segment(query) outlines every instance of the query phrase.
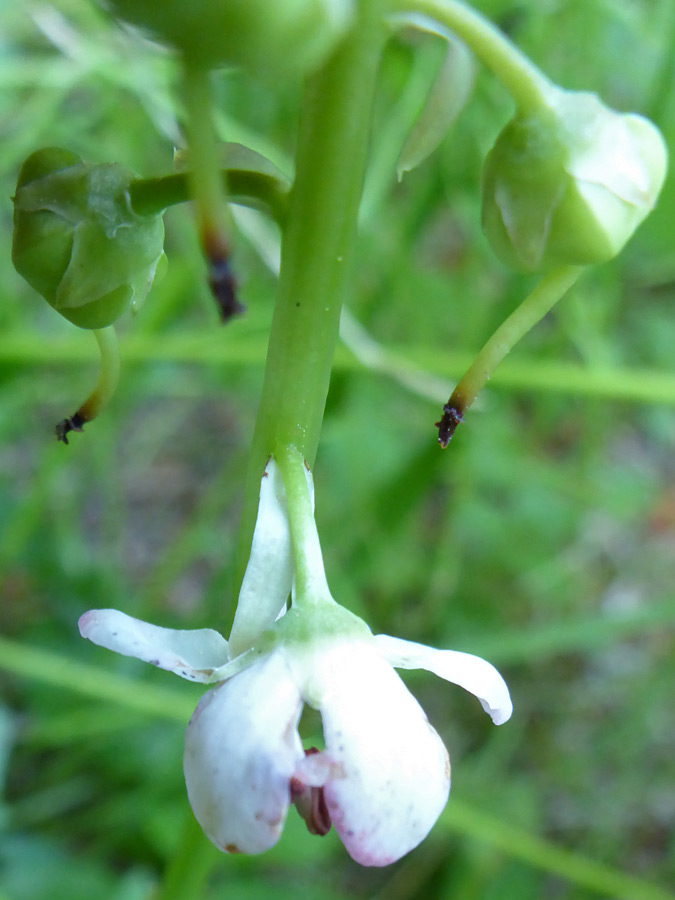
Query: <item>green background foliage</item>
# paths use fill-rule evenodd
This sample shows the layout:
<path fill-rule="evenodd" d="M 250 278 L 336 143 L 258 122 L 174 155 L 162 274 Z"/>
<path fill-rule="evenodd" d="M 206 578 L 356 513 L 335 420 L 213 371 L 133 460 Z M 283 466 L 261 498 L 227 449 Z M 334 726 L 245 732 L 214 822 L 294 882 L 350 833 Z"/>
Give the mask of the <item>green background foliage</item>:
<path fill-rule="evenodd" d="M 533 285 L 532 279 L 510 274 L 493 258 L 479 229 L 480 162 L 512 110 L 506 94 L 482 72 L 470 103 L 436 154 L 398 184 L 395 161 L 430 85 L 443 48 L 431 37 L 405 34 L 390 43 L 383 61 L 350 311 L 387 353 L 376 365 L 363 365 L 363 341 L 339 347 L 316 472 L 318 519 L 331 589 L 339 600 L 369 621 L 374 630 L 485 655 L 500 668 L 512 689 L 513 721 L 495 730 L 472 697 L 423 673 L 405 676 L 452 752 L 454 782 L 450 803 L 428 840 L 388 870 L 365 870 L 350 861 L 335 835 L 312 839 L 292 810 L 280 845 L 260 858 L 224 857 L 211 848 L 192 823 L 182 781 L 182 734 L 200 689 L 80 641 L 75 621 L 88 608 L 107 605 L 172 627 L 227 627 L 232 613 L 232 563 L 245 462 L 261 382 L 275 281 L 266 263 L 277 243 L 276 228 L 251 212 L 238 217 L 235 260 L 248 315 L 222 328 L 208 295 L 189 208 L 171 209 L 166 216 L 168 272 L 140 313 L 119 323 L 124 368 L 121 387 L 106 413 L 66 447 L 55 442 L 52 426 L 81 403 L 96 376 L 94 341 L 62 320 L 15 273 L 10 264 L 11 202 L 0 202 L 0 632 L 0 900 L 136 900 L 196 897 L 430 900 L 583 900 L 594 897 L 658 900 L 675 881 L 674 643 L 675 584 L 675 177 L 668 177 L 660 204 L 617 261 L 586 274 L 561 305 L 516 348 L 444 453 L 437 448 L 433 426 L 447 390 L 488 336 Z M 39 146 L 65 146 L 92 162 L 117 161 L 146 176 L 170 172 L 181 112 L 172 101 L 176 73 L 170 56 L 112 24 L 86 0 L 0 5 L 0 197 L 10 197 L 22 159 Z M 484 0 L 479 4 L 563 87 L 596 90 L 612 107 L 651 115 L 675 147 L 675 7 L 670 0 Z M 218 74 L 219 130 L 223 139 L 247 143 L 289 172 L 298 107 L 298 85 L 254 81 L 234 72 Z"/>

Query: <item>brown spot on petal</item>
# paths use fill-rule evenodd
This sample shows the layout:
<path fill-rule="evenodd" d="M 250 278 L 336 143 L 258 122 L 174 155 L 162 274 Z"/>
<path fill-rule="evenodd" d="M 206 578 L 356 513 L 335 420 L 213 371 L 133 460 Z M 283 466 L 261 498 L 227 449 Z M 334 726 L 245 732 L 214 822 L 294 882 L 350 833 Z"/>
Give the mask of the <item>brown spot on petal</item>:
<path fill-rule="evenodd" d="M 229 854 L 240 854 L 241 852 L 236 845 L 232 844 L 225 844 L 222 849 Z"/>

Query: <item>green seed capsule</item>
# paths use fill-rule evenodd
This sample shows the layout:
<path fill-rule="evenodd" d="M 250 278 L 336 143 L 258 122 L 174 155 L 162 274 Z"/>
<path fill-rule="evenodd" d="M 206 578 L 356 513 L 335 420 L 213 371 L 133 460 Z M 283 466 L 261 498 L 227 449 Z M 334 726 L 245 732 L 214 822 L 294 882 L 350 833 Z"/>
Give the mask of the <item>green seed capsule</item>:
<path fill-rule="evenodd" d="M 88 165 L 74 154 L 56 147 L 34 152 L 25 162 L 19 175 L 14 203 L 14 224 L 12 259 L 16 270 L 65 318 L 82 328 L 99 329 L 111 324 L 132 304 L 137 305 L 144 299 L 152 284 L 158 265 L 163 258 L 164 229 L 161 215 L 139 216 L 131 209 L 128 187 L 134 173 L 116 164 Z"/>
<path fill-rule="evenodd" d="M 616 256 L 654 205 L 666 175 L 667 154 L 662 135 L 652 123 L 638 115 L 617 113 L 603 105 L 596 95 L 552 88 L 547 108 L 532 114 L 517 114 L 503 129 L 486 159 L 483 173 L 482 226 L 496 254 L 508 265 L 519 270 L 539 271 L 558 265 L 584 265 L 604 262 Z"/>
<path fill-rule="evenodd" d="M 349 25 L 354 10 L 354 0 L 161 0 L 101 0 L 115 15 L 128 22 L 146 29 L 159 41 L 182 52 L 191 63 L 210 68 L 229 65 L 242 66 L 256 73 L 283 75 L 301 74 L 316 66 L 325 58 Z"/>

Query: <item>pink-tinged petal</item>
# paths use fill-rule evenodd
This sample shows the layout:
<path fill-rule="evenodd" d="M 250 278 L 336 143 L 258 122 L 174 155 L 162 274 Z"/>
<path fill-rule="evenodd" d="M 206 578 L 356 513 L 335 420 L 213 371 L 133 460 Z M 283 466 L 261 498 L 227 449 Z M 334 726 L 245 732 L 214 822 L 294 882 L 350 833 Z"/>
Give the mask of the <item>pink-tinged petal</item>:
<path fill-rule="evenodd" d="M 265 657 L 206 694 L 199 703 L 188 726 L 185 745 L 184 770 L 188 795 L 195 817 L 210 840 L 224 852 L 260 853 L 275 844 L 281 833 L 290 801 L 290 781 L 304 754 L 296 729 L 303 702 L 280 652 Z"/>
<path fill-rule="evenodd" d="M 385 635 L 375 635 L 374 640 L 377 651 L 394 667 L 410 669 L 422 668 L 432 672 L 438 676 L 458 685 L 475 695 L 479 700 L 484 710 L 489 714 L 496 725 L 502 724 L 510 718 L 513 708 L 507 685 L 495 667 L 481 658 L 464 652 L 437 649 L 421 644 Z"/>
<path fill-rule="evenodd" d="M 177 630 L 160 627 L 132 617 L 113 609 L 89 610 L 79 618 L 78 626 L 81 636 L 100 646 L 123 655 L 134 657 L 192 681 L 204 683 L 208 682 L 214 671 L 228 661 L 228 646 L 226 640 L 217 632 L 211 629 Z"/>
<path fill-rule="evenodd" d="M 418 845 L 429 832 L 446 803 L 450 785 L 450 766 L 447 751 L 420 706 L 391 667 L 366 643 L 340 644 L 317 657 L 312 689 L 322 694 L 321 707 L 326 753 L 342 770 L 325 784 L 324 793 L 327 810 L 341 839 L 352 858 L 363 865 L 383 866 L 395 861 Z"/>

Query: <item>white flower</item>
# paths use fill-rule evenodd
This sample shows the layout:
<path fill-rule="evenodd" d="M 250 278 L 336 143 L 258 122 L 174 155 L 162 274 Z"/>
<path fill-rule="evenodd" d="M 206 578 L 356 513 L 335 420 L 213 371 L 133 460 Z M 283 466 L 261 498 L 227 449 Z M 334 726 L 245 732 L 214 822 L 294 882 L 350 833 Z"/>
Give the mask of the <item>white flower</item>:
<path fill-rule="evenodd" d="M 362 865 L 382 866 L 401 858 L 426 836 L 445 805 L 451 783 L 448 753 L 421 707 L 392 668 L 425 668 L 475 694 L 497 725 L 506 721 L 513 711 L 508 689 L 498 672 L 486 661 L 465 653 L 437 649 L 383 635 L 373 636 L 366 624 L 332 600 L 326 581 L 314 519 L 311 477 L 300 458 L 292 491 L 286 492 L 278 467 L 270 460 L 261 483 L 260 502 L 251 553 L 229 642 L 213 630 L 178 631 L 154 626 L 112 609 L 88 611 L 78 622 L 82 636 L 108 649 L 146 661 L 193 681 L 219 684 L 201 698 L 186 733 L 184 767 L 188 796 L 195 815 L 210 840 L 225 852 L 259 853 L 277 843 L 290 805 L 293 801 L 312 833 L 324 834 L 333 824 L 350 855 Z M 324 750 L 303 749 L 298 727 L 304 703 L 322 713 Z M 288 593 L 293 590 L 293 607 L 286 612 Z"/>
<path fill-rule="evenodd" d="M 101 646 L 150 662 L 190 680 L 204 682 L 227 678 L 202 698 L 187 728 L 184 767 L 188 796 L 197 819 L 212 842 L 226 852 L 260 853 L 273 845 L 280 836 L 290 802 L 295 801 L 313 831 L 324 832 L 331 821 L 351 856 L 362 865 L 382 866 L 395 861 L 421 843 L 445 806 L 450 786 L 450 766 L 447 751 L 421 707 L 391 667 L 424 668 L 474 693 L 497 725 L 511 716 L 512 704 L 504 680 L 488 662 L 469 654 L 433 648 L 383 635 L 372 636 L 364 626 L 348 635 L 312 638 L 304 642 L 281 639 L 228 662 L 227 642 L 214 630 L 176 631 L 151 625 L 114 610 L 92 610 L 80 619 L 80 633 Z M 325 750 L 306 755 L 297 728 L 304 702 L 321 712 Z M 295 626 L 300 617 L 289 613 L 282 621 Z M 336 605 L 334 614 L 355 618 Z"/>

